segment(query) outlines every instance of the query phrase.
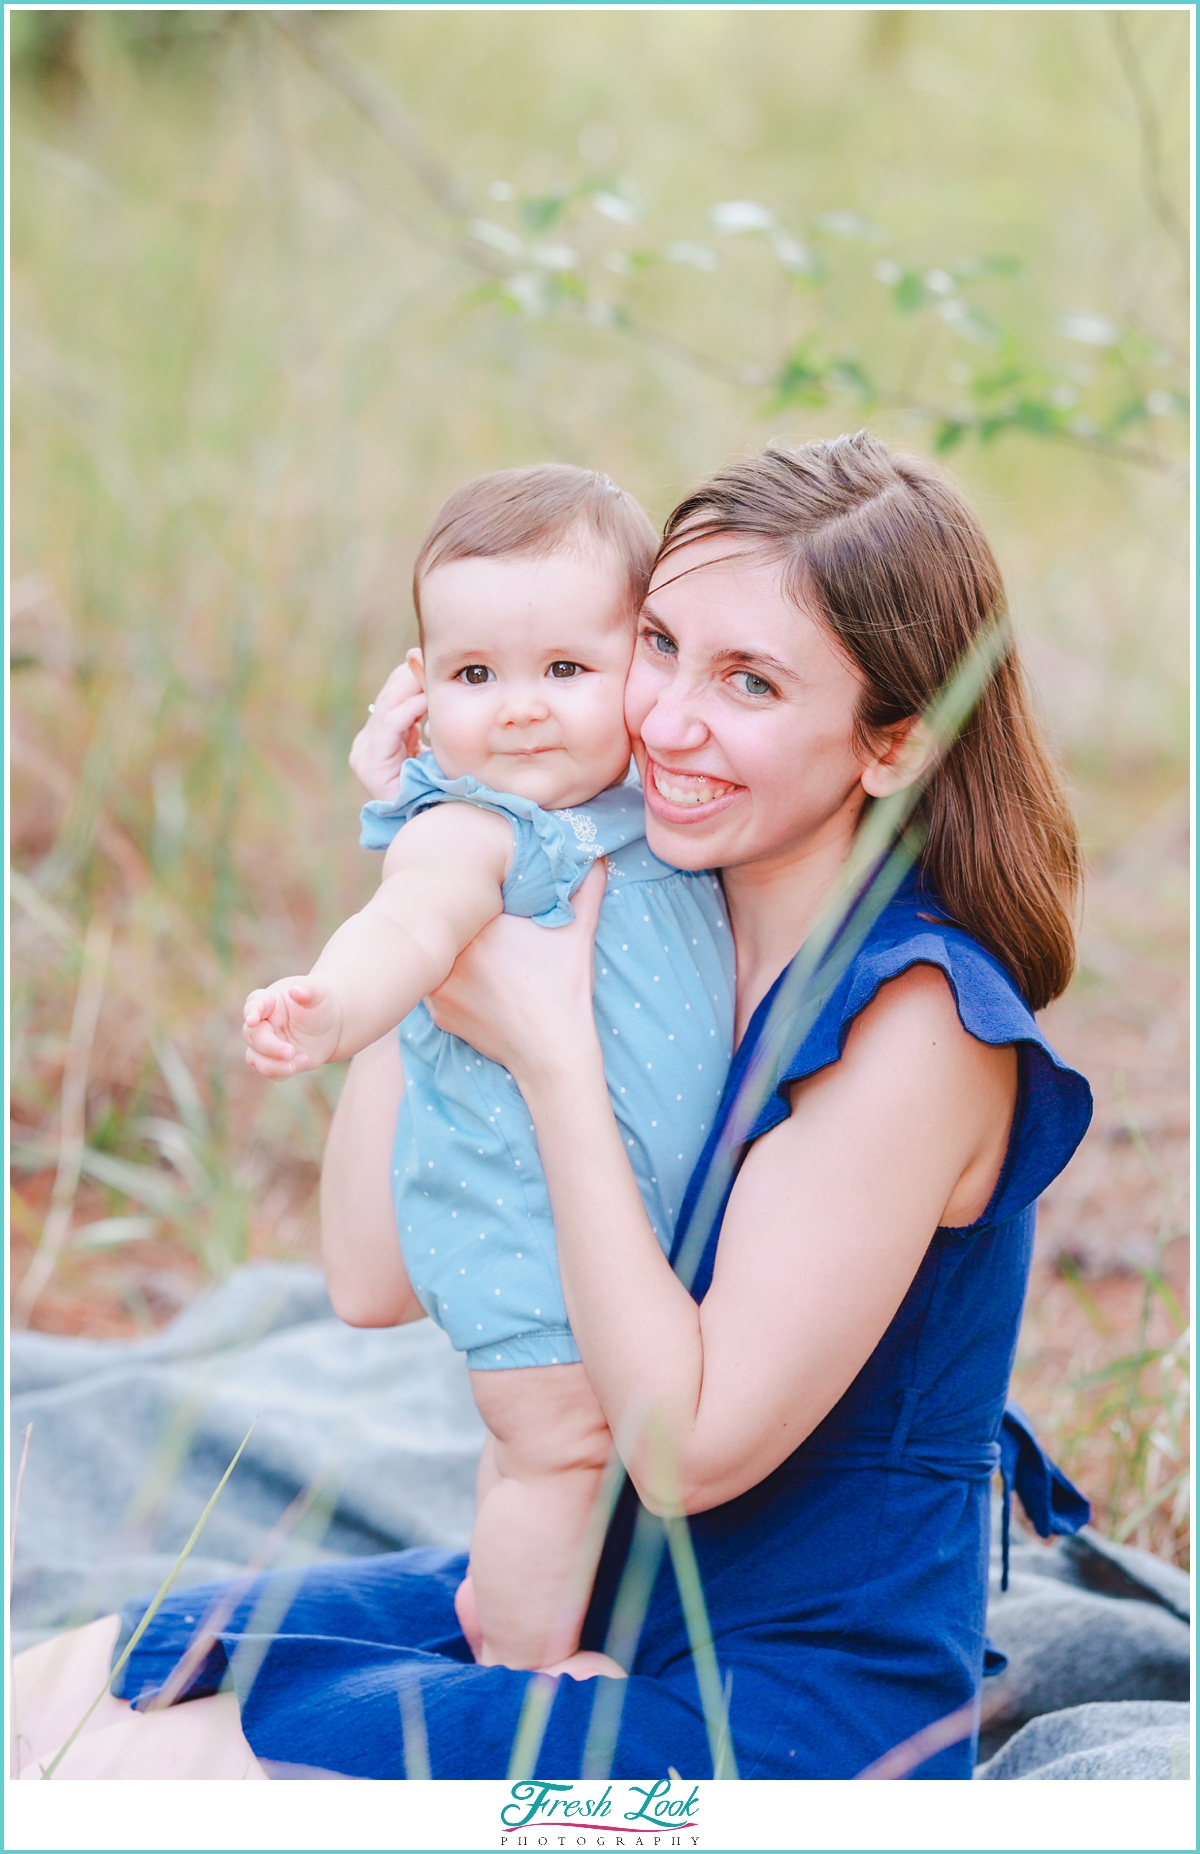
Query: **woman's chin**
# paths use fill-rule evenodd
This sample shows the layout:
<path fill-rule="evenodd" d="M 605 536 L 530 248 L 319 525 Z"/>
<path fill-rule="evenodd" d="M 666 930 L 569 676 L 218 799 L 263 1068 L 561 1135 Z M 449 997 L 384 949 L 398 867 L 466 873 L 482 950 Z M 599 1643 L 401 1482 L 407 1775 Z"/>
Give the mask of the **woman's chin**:
<path fill-rule="evenodd" d="M 725 858 L 722 853 L 731 847 L 724 827 L 727 815 L 746 795 L 742 790 L 728 798 L 692 811 L 681 807 L 663 807 L 648 795 L 646 803 L 646 837 L 649 849 L 662 861 L 676 868 L 697 870 L 717 867 Z"/>

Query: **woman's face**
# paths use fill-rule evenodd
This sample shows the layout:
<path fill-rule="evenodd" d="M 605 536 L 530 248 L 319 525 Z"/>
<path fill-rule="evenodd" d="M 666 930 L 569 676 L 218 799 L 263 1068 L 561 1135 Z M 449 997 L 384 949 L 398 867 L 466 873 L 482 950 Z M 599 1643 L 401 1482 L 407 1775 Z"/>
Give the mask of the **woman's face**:
<path fill-rule="evenodd" d="M 849 842 L 865 796 L 861 780 L 867 762 L 855 744 L 853 723 L 862 681 L 821 623 L 783 594 L 779 567 L 747 537 L 723 536 L 687 543 L 656 571 L 639 621 L 637 645 L 626 691 L 626 715 L 646 793 L 648 842 L 655 853 L 674 866 L 690 869 L 784 863 L 839 841 Z"/>

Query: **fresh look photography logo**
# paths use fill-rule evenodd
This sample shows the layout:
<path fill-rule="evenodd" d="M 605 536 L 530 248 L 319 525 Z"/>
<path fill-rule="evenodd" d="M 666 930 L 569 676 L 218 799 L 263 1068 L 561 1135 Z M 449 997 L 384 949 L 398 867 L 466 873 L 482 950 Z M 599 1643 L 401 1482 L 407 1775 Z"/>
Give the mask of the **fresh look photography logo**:
<path fill-rule="evenodd" d="M 500 1846 L 507 1849 L 536 1848 L 699 1849 L 699 1786 L 664 1778 L 642 1784 L 554 1782 L 533 1779 L 512 1784 L 500 1811 Z"/>

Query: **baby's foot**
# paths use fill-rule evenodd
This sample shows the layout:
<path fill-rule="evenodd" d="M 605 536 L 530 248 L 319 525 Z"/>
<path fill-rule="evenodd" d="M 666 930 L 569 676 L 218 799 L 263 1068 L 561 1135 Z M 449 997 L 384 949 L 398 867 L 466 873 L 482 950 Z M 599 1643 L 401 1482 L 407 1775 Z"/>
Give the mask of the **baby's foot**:
<path fill-rule="evenodd" d="M 623 1680 L 628 1678 L 627 1670 L 606 1654 L 593 1651 L 578 1651 L 565 1659 L 540 1671 L 550 1674 L 566 1674 L 575 1680 L 585 1680 L 599 1675 Z"/>

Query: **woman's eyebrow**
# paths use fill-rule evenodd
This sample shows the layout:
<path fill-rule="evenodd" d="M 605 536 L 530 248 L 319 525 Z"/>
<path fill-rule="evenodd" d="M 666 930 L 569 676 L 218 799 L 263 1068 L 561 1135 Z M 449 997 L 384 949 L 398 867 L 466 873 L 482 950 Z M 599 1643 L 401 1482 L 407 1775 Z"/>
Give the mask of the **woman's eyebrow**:
<path fill-rule="evenodd" d="M 793 668 L 766 652 L 733 649 L 715 653 L 709 660 L 714 667 L 735 665 L 765 672 L 774 678 L 795 683 L 803 680 Z"/>
<path fill-rule="evenodd" d="M 763 670 L 773 677 L 794 683 L 803 680 L 796 671 L 783 662 L 767 652 L 739 649 L 731 649 L 714 653 L 709 660 L 712 667 L 735 665 Z M 648 622 L 661 630 L 665 635 L 674 636 L 669 627 L 658 615 L 647 600 L 640 609 L 639 620 Z"/>

